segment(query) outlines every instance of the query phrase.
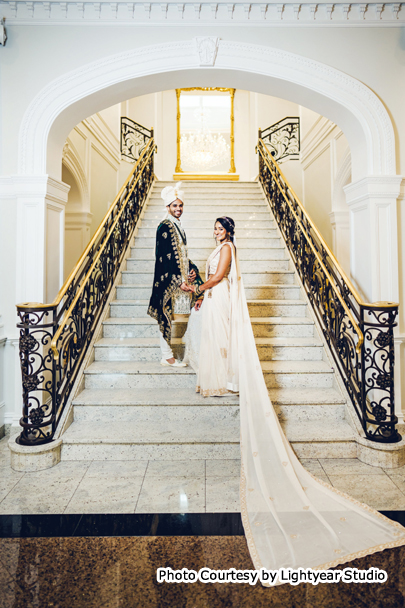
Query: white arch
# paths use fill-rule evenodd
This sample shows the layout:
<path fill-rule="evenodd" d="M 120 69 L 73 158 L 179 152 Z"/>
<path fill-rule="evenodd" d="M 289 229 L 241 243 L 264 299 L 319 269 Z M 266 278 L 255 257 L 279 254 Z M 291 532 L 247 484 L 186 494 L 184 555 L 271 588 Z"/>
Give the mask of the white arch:
<path fill-rule="evenodd" d="M 215 66 L 201 66 L 193 40 L 139 48 L 90 63 L 59 77 L 49 84 L 37 95 L 28 108 L 23 119 L 19 136 L 19 171 L 23 174 L 49 174 L 59 177 L 62 146 L 70 130 L 85 117 L 125 99 L 155 91 L 185 86 L 227 86 L 260 92 L 292 100 L 316 111 L 332 120 L 343 130 L 350 144 L 353 167 L 353 179 L 371 175 L 395 175 L 395 144 L 393 127 L 387 112 L 377 96 L 367 87 L 357 80 L 325 64 L 284 51 L 263 46 L 220 41 Z"/>

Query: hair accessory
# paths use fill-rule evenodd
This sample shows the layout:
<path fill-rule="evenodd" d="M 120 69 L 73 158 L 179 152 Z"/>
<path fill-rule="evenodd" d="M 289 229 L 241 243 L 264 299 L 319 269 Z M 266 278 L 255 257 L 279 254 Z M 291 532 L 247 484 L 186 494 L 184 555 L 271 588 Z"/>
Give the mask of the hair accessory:
<path fill-rule="evenodd" d="M 179 182 L 173 186 L 168 186 L 164 188 L 161 192 L 161 197 L 165 203 L 166 207 L 172 203 L 177 199 L 178 199 L 184 202 L 184 192 L 180 189 L 183 182 Z"/>

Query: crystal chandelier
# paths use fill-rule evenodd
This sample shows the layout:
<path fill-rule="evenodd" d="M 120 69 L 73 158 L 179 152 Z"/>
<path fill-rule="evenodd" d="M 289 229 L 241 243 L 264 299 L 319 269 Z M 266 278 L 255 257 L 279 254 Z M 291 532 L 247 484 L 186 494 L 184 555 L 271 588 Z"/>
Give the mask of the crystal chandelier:
<path fill-rule="evenodd" d="M 206 109 L 197 109 L 194 114 L 195 118 L 200 122 L 201 126 L 197 131 L 182 134 L 180 143 L 182 163 L 198 170 L 205 170 L 210 169 L 218 165 L 228 157 L 230 152 L 230 147 L 220 133 L 215 134 L 208 129 L 206 123 L 208 112 Z"/>

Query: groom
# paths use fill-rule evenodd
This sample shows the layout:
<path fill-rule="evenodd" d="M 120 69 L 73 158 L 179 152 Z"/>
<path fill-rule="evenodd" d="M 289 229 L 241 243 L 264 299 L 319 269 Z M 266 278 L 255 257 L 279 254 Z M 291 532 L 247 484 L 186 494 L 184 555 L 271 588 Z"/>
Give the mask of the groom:
<path fill-rule="evenodd" d="M 174 186 L 170 186 L 163 189 L 161 195 L 166 205 L 167 215 L 157 228 L 155 252 L 156 256 L 153 288 L 147 313 L 158 321 L 160 332 L 161 365 L 176 367 L 185 367 L 186 364 L 175 359 L 170 344 L 171 340 L 172 318 L 181 315 L 189 315 L 193 302 L 191 293 L 187 289 L 187 285 L 195 282 L 199 285 L 203 283 L 196 266 L 188 259 L 187 242 L 186 235 L 180 221 L 183 212 L 184 198 L 184 192 L 180 190 L 181 181 Z M 197 310 L 201 305 L 202 299 L 200 297 L 196 304 Z"/>

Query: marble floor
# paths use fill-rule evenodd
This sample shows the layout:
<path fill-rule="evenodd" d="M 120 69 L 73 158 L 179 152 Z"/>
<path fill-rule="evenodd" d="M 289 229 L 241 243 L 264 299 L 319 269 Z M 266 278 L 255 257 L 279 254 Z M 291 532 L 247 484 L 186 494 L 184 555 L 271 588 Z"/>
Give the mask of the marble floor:
<path fill-rule="evenodd" d="M 222 513 L 239 511 L 239 460 L 137 461 L 64 461 L 50 469 L 33 473 L 21 473 L 11 470 L 6 437 L 0 441 L 0 514 L 24 514 L 125 513 Z M 356 459 L 311 459 L 302 461 L 303 465 L 316 476 L 378 510 L 405 510 L 405 467 L 397 469 L 384 469 L 367 465 Z"/>
<path fill-rule="evenodd" d="M 2 534 L 0 541 L 0 608 L 257 608 L 367 608 L 405 607 L 405 547 L 392 548 L 351 562 L 350 567 L 365 569 L 373 566 L 387 571 L 388 579 L 385 584 L 284 585 L 270 589 L 246 584 L 159 584 L 156 579 L 156 568 L 168 566 L 172 568 L 253 569 L 239 515 L 239 462 L 235 460 L 211 461 L 140 461 L 136 462 L 65 461 L 53 468 L 36 473 L 17 473 L 11 469 L 6 437 L 0 441 L 0 518 Z M 400 521 L 404 524 L 405 497 L 405 468 L 389 470 L 367 466 L 355 459 L 311 459 L 302 462 L 313 474 L 382 511 L 396 511 Z"/>

